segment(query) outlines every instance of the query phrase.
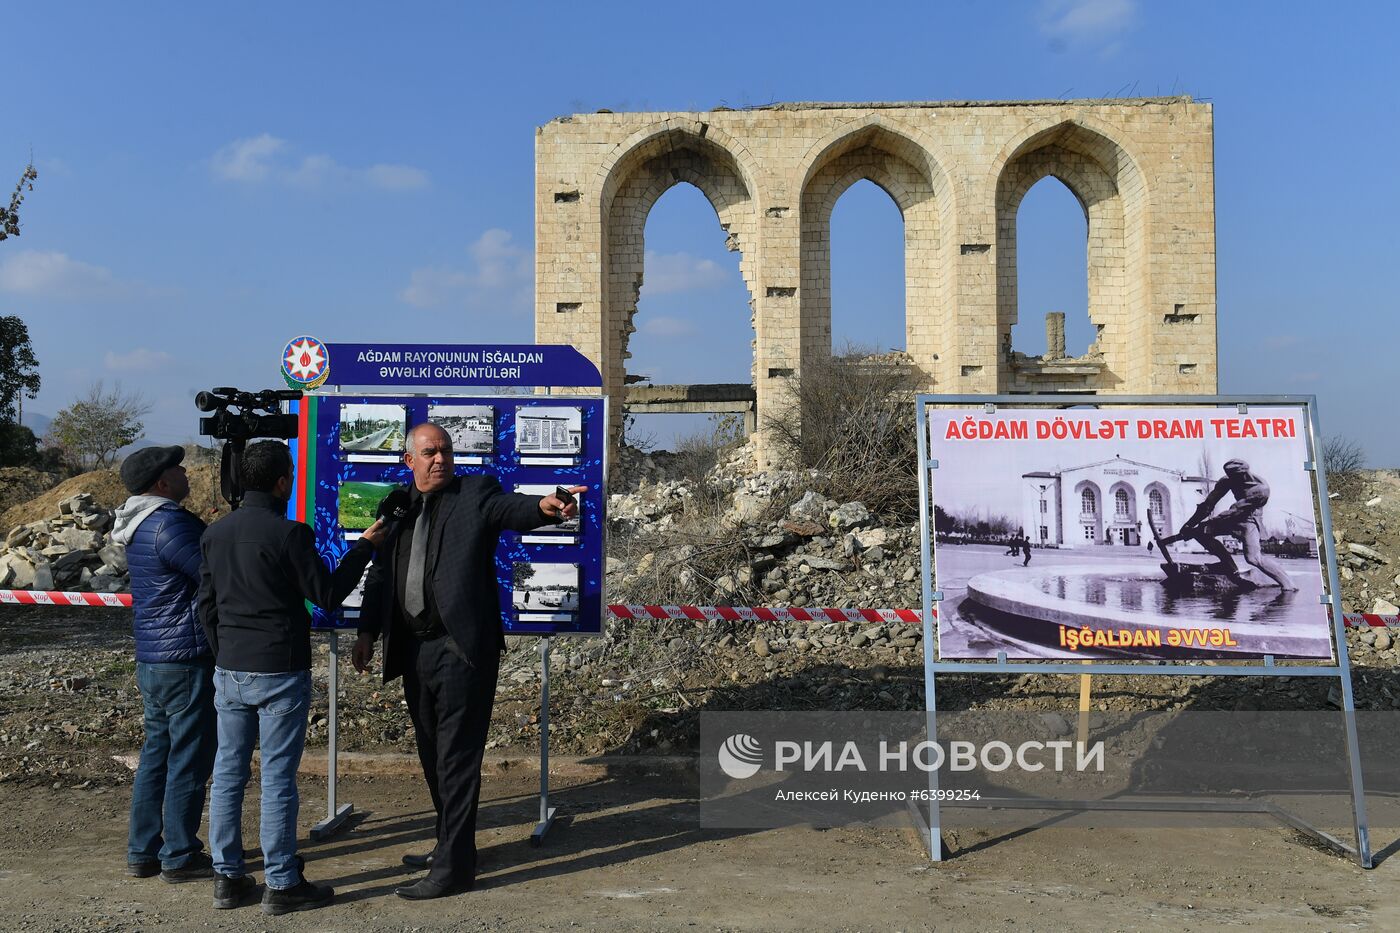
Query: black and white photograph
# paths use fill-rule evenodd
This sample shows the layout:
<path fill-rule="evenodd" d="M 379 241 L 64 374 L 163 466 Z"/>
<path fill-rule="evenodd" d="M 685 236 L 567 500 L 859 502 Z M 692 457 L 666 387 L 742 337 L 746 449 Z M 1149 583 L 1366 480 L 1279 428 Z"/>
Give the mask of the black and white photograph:
<path fill-rule="evenodd" d="M 578 563 L 551 563 L 518 561 L 513 564 L 512 606 L 521 621 L 568 621 L 579 611 L 580 569 Z"/>
<path fill-rule="evenodd" d="M 582 450 L 582 409 L 577 407 L 549 406 L 522 406 L 515 411 L 516 451 L 524 459 L 543 464 L 566 464 L 574 462 Z"/>
<path fill-rule="evenodd" d="M 341 406 L 340 417 L 340 449 L 351 461 L 378 462 L 395 462 L 403 455 L 407 429 L 407 407 L 401 404 L 349 403 Z"/>
<path fill-rule="evenodd" d="M 1332 658 L 1330 619 L 1320 600 L 1323 576 L 1302 411 L 1294 408 L 1261 408 L 1247 414 L 1212 408 L 994 412 L 928 411 L 929 455 L 938 467 L 930 471 L 936 589 L 944 594 L 938 609 L 941 658 L 1089 658 L 1158 659 L 1187 657 L 1256 658 L 1261 657 Z"/>
<path fill-rule="evenodd" d="M 522 534 L 522 543 L 531 544 L 569 544 L 576 543 L 580 532 L 583 513 L 586 506 L 585 499 L 586 493 L 575 494 L 578 506 L 578 514 L 558 524 L 545 524 Z M 577 484 L 571 479 L 555 484 L 515 484 L 514 489 L 515 493 L 541 497 L 554 494 L 558 486 L 570 487 Z"/>
<path fill-rule="evenodd" d="M 341 608 L 347 617 L 358 617 L 363 606 L 364 592 L 370 568 L 367 566 L 356 586 L 341 604 Z M 363 534 L 356 532 L 347 532 L 344 536 L 347 545 L 352 546 Z"/>
<path fill-rule="evenodd" d="M 428 420 L 443 428 L 451 440 L 454 453 L 457 457 L 482 457 L 491 455 L 495 449 L 494 408 L 488 405 L 444 405 L 433 404 L 428 407 Z"/>

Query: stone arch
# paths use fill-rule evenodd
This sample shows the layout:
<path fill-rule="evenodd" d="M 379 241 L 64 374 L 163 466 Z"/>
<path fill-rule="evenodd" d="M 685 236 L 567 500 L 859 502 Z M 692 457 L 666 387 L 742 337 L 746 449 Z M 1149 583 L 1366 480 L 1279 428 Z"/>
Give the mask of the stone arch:
<path fill-rule="evenodd" d="M 600 206 L 602 221 L 600 251 L 603 261 L 602 369 L 605 391 L 619 397 L 623 392 L 629 337 L 637 329 L 633 323 L 644 275 L 644 231 L 647 217 L 660 196 L 676 184 L 689 183 L 707 198 L 725 235 L 727 249 L 741 252 L 740 269 L 750 296 L 750 323 L 758 333 L 753 311 L 756 250 L 744 248 L 756 243 L 755 163 L 745 149 L 706 124 L 675 120 L 641 131 L 619 145 L 600 170 Z M 620 428 L 623 408 L 614 405 L 610 419 Z"/>
<path fill-rule="evenodd" d="M 997 331 L 1002 363 L 998 387 L 1004 391 L 1028 388 L 1017 381 L 1016 365 L 1020 360 L 1011 346 L 1011 329 L 1018 317 L 1016 220 L 1021 201 L 1032 186 L 1046 177 L 1055 177 L 1073 193 L 1083 209 L 1088 227 L 1086 253 L 1089 317 L 1097 332 L 1086 361 L 1099 370 L 1079 387 L 1097 391 L 1110 390 L 1130 378 L 1129 366 L 1147 354 L 1134 351 L 1138 342 L 1147 338 L 1145 272 L 1148 195 L 1138 163 L 1114 131 L 1077 119 L 1030 127 L 1007 145 L 992 163 L 996 225 L 996 281 Z"/>
<path fill-rule="evenodd" d="M 932 387 L 933 364 L 949 303 L 943 301 L 953 272 L 946 259 L 946 239 L 953 235 L 953 188 L 930 143 L 915 132 L 875 113 L 839 127 L 811 146 L 800 161 L 800 247 L 799 251 L 801 360 L 817 358 L 831 352 L 830 217 L 837 200 L 856 181 L 869 180 L 887 193 L 898 207 L 904 224 L 905 282 L 905 345 L 925 386 Z"/>

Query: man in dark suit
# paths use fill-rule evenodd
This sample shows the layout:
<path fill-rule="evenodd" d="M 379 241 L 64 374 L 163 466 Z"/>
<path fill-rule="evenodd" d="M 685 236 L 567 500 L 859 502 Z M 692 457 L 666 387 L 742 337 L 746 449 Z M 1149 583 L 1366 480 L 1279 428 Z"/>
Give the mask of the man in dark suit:
<path fill-rule="evenodd" d="M 428 856 L 405 855 L 406 865 L 430 868 L 428 876 L 395 892 L 401 897 L 418 900 L 445 896 L 472 889 L 476 868 L 475 833 L 482 762 L 504 640 L 494 558 L 501 531 L 525 531 L 573 517 L 578 507 L 553 495 L 541 498 L 505 493 L 494 476 L 454 477 L 451 439 L 440 426 L 424 422 L 409 433 L 404 462 L 412 469 L 411 508 L 393 545 L 381 548 L 366 582 L 354 664 L 361 673 L 369 668 L 376 639 L 384 639 L 384 681 L 401 676 L 419 755 L 437 815 L 436 847 Z"/>

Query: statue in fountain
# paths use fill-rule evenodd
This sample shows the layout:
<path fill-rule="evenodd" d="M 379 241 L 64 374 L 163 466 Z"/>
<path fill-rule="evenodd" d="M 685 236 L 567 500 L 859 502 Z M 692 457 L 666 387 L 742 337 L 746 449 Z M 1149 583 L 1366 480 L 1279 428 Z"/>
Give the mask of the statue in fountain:
<path fill-rule="evenodd" d="M 1262 510 L 1269 500 L 1270 488 L 1264 480 L 1251 472 L 1248 463 L 1239 459 L 1231 459 L 1224 464 L 1224 475 L 1178 532 L 1159 541 L 1169 582 L 1196 588 L 1206 588 L 1206 574 L 1224 575 L 1240 590 L 1254 589 L 1258 585 L 1241 571 L 1221 538 L 1228 535 L 1240 540 L 1245 561 L 1273 581 L 1285 592 L 1296 591 L 1297 587 L 1279 563 L 1263 555 L 1260 545 L 1262 534 Z M 1195 540 L 1220 562 L 1207 568 L 1191 568 L 1173 561 L 1165 546 L 1181 540 Z M 1217 516 L 1211 514 L 1226 492 L 1232 492 L 1235 502 Z"/>

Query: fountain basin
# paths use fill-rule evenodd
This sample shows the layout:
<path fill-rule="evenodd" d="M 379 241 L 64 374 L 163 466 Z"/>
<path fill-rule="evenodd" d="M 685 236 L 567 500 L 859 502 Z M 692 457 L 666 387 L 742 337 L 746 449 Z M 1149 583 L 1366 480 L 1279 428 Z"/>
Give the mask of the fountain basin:
<path fill-rule="evenodd" d="M 1110 563 L 1034 568 L 1026 567 L 988 572 L 972 577 L 967 586 L 968 599 L 1005 616 L 1039 643 L 1060 645 L 1058 627 L 1144 634 L 1166 647 L 1174 629 L 1179 640 L 1186 630 L 1228 631 L 1230 643 L 1175 644 L 1168 653 L 1204 654 L 1219 657 L 1255 657 L 1332 658 L 1330 626 L 1325 607 L 1299 593 L 1286 593 L 1275 587 L 1263 587 L 1249 592 L 1173 593 L 1163 586 L 1165 576 L 1154 561 L 1117 561 Z M 1152 647 L 1120 650 L 1123 656 L 1161 657 L 1163 653 Z M 1305 589 L 1317 590 L 1300 574 L 1289 574 Z M 1102 644 L 1087 651 L 1095 656 L 1105 653 Z"/>

